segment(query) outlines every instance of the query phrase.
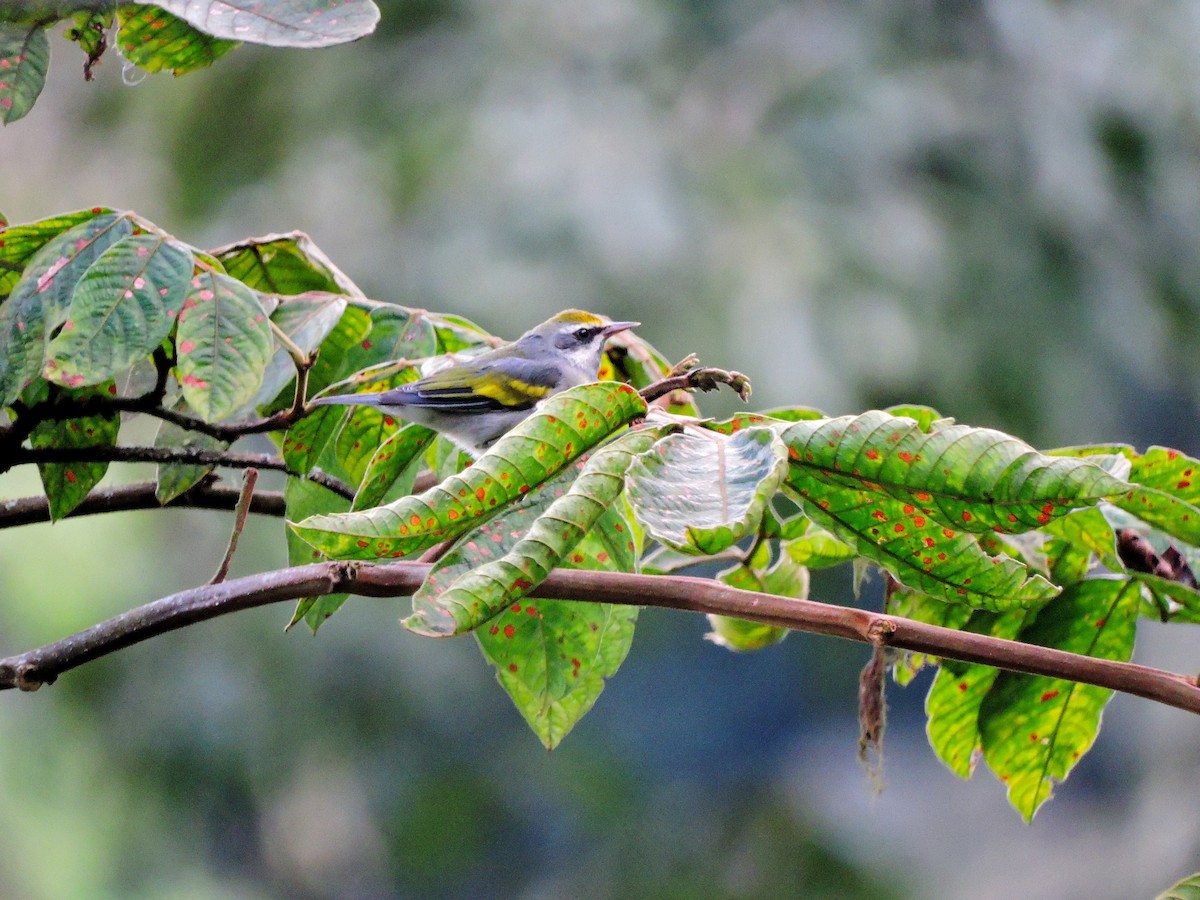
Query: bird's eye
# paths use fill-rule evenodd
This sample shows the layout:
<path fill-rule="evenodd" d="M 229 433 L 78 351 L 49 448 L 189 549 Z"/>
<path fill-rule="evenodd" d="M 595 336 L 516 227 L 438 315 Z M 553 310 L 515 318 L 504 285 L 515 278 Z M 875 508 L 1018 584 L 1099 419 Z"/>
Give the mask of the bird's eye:
<path fill-rule="evenodd" d="M 574 332 L 575 337 L 581 342 L 586 342 L 591 338 L 593 331 L 586 327 L 581 327 Z"/>

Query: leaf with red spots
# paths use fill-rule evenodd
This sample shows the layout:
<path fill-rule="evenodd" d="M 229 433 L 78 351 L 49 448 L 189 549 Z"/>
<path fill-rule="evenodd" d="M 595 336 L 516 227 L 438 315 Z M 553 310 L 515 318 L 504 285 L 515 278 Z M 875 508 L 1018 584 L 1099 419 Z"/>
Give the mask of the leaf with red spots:
<path fill-rule="evenodd" d="M 154 6 L 125 5 L 117 8 L 118 28 L 116 40 L 121 53 L 128 61 L 149 72 L 169 71 L 177 76 L 206 67 L 239 45 L 237 40 L 223 40 L 196 28 L 177 16 L 157 7 L 168 5 L 158 0 Z"/>
<path fill-rule="evenodd" d="M 1128 491 L 1128 485 L 1088 460 L 1041 454 L 1015 437 L 993 430 L 950 424 L 948 419 L 928 422 L 928 432 L 915 420 L 874 410 L 860 415 L 793 424 L 782 435 L 791 453 L 793 470 L 802 471 L 806 480 L 819 481 L 833 487 L 889 497 L 920 508 L 923 514 L 958 531 L 1016 533 L 1037 529 L 1074 508 L 1090 506 Z"/>
<path fill-rule="evenodd" d="M 423 452 L 433 440 L 435 434 L 431 429 L 411 423 L 386 439 L 377 449 L 368 463 L 351 507 L 353 511 L 368 509 L 398 499 L 411 493 L 417 472 L 421 466 Z"/>
<path fill-rule="evenodd" d="M 449 585 L 439 580 L 414 594 L 414 613 L 402 623 L 409 629 L 428 636 L 448 636 L 467 632 L 492 618 L 509 605 L 526 596 L 561 562 L 616 502 L 624 487 L 624 475 L 634 455 L 649 448 L 662 434 L 658 429 L 637 428 L 595 451 L 564 494 L 556 499 L 503 556 L 458 575 Z"/>
<path fill-rule="evenodd" d="M 160 463 L 157 467 L 155 495 L 160 504 L 166 504 L 196 485 L 214 469 L 214 465 L 201 465 L 170 463 Z M 160 423 L 154 446 L 186 450 L 223 450 L 228 448 L 228 443 L 203 433 L 183 428 L 165 420 Z M 174 407 L 178 412 L 190 414 L 186 404 L 181 401 Z"/>
<path fill-rule="evenodd" d="M 108 213 L 100 215 L 64 231 L 48 241 L 33 255 L 6 302 L 0 306 L 0 406 L 8 406 L 41 373 L 47 340 L 64 321 L 73 290 L 87 268 L 110 247 L 132 231 L 131 221 L 125 215 Z"/>
<path fill-rule="evenodd" d="M 927 736 L 933 750 L 953 773 L 964 779 L 970 779 L 982 753 L 982 741 L 979 730 L 979 708 L 1000 671 L 992 667 L 943 659 L 926 698 Z M 1031 613 L 1022 609 L 1001 615 L 975 609 L 968 620 L 951 626 L 965 631 L 1013 640 Z M 944 604 L 947 609 L 962 609 Z"/>
<path fill-rule="evenodd" d="M 357 298 L 365 296 L 356 284 L 326 256 L 304 232 L 294 231 L 248 239 L 214 249 L 211 254 L 221 262 L 228 274 L 256 290 L 266 293 L 290 295 L 318 292 L 347 295 Z"/>
<path fill-rule="evenodd" d="M 41 23 L 32 26 L 0 24 L 0 123 L 7 125 L 24 117 L 34 105 L 44 86 L 49 63 L 50 47 L 45 28 Z"/>
<path fill-rule="evenodd" d="M 301 295 L 277 295 L 278 304 L 270 317 L 275 326 L 305 354 L 310 354 L 320 346 L 342 319 L 347 307 L 347 300 L 344 296 L 322 292 L 309 292 Z M 265 371 L 263 381 L 251 405 L 260 406 L 274 401 L 282 389 L 296 379 L 296 366 L 287 349 L 280 345 L 275 351 Z"/>
<path fill-rule="evenodd" d="M 451 477 L 419 496 L 407 497 L 379 508 L 337 516 L 317 516 L 293 525 L 299 535 L 334 558 L 393 558 L 412 554 L 460 534 L 537 486 L 633 419 L 645 413 L 645 402 L 627 385 L 608 382 L 579 386 L 551 397 L 539 406 L 539 411 L 510 431 L 463 473 Z"/>
<path fill-rule="evenodd" d="M 1128 481 L 1134 484 L 1134 489 L 1112 500 L 1114 504 L 1165 533 L 1194 546 L 1200 546 L 1200 461 L 1176 450 L 1157 446 L 1150 448 L 1143 454 L 1127 451 L 1125 455 L 1131 461 Z"/>
<path fill-rule="evenodd" d="M 82 274 L 72 295 L 63 328 L 49 344 L 42 375 L 49 381 L 71 387 L 94 384 L 122 373 L 157 348 L 172 330 L 187 291 L 194 264 L 191 252 L 183 245 L 154 234 L 129 235 L 111 246 Z"/>
<path fill-rule="evenodd" d="M 1043 529 L 1046 533 L 1060 538 L 1086 551 L 1089 557 L 1094 553 L 1103 565 L 1116 572 L 1123 572 L 1124 569 L 1117 555 L 1115 534 L 1112 526 L 1098 507 L 1076 511 L 1052 522 Z M 1066 581 L 1056 579 L 1058 584 Z"/>
<path fill-rule="evenodd" d="M 51 520 L 56 521 L 68 515 L 104 476 L 108 467 L 108 462 L 72 462 L 68 463 L 38 463 L 38 469 L 48 500 Z M 30 435 L 31 446 L 36 449 L 49 448 L 90 448 L 115 446 L 120 426 L 119 416 L 113 414 L 106 416 L 88 416 L 59 421 L 45 420 L 38 423 Z M 110 381 L 104 384 L 75 390 L 63 389 L 62 394 L 70 398 L 85 398 L 91 396 L 109 396 L 115 385 Z"/>
<path fill-rule="evenodd" d="M 319 48 L 356 40 L 372 33 L 379 19 L 379 10 L 371 0 L 154 0 L 154 4 L 184 19 L 197 29 L 220 38 L 277 47 Z M 149 5 L 148 0 L 131 0 L 135 3 Z"/>
<path fill-rule="evenodd" d="M 106 208 L 94 208 L 54 216 L 31 223 L 16 225 L 7 225 L 0 227 L 0 299 L 7 296 L 21 276 L 22 271 L 37 251 L 53 238 L 65 231 L 102 215 L 112 214 L 113 210 Z"/>
<path fill-rule="evenodd" d="M 313 515 L 345 512 L 350 507 L 347 500 L 313 481 L 288 476 L 284 491 L 286 515 L 288 519 L 306 518 Z M 302 620 L 306 621 L 314 635 L 323 622 L 343 605 L 348 595 L 343 593 L 301 599 L 287 628 Z M 289 565 L 296 566 L 322 561 L 327 558 L 293 533 L 291 529 L 285 528 Z"/>
<path fill-rule="evenodd" d="M 992 770 L 1007 785 L 1009 801 L 1027 822 L 1050 797 L 1055 784 L 1064 780 L 1095 739 L 1104 707 L 1112 694 L 1111 690 L 1056 678 L 1001 672 L 981 703 L 978 720 L 984 756 Z M 1141 590 L 1139 582 L 1114 579 L 1090 579 L 1068 587 L 1060 598 L 1039 611 L 1031 626 L 1023 629 L 1017 637 L 1024 642 L 1110 660 L 1128 661 L 1132 653 Z"/>
<path fill-rule="evenodd" d="M 352 372 L 380 362 L 403 359 L 419 361 L 439 353 L 439 344 L 432 317 L 426 312 L 398 306 L 381 306 L 370 310 L 371 326 L 368 340 L 348 349 L 346 356 L 346 364 Z"/>
<path fill-rule="evenodd" d="M 176 374 L 189 406 L 205 421 L 218 422 L 239 410 L 253 398 L 262 384 L 264 373 L 274 351 L 274 339 L 260 295 L 231 277 L 216 272 L 202 272 L 192 279 L 179 317 L 176 338 Z"/>
<path fill-rule="evenodd" d="M 769 547 L 764 541 L 759 547 L 753 558 L 718 574 L 716 579 L 734 588 L 807 600 L 809 587 L 809 571 L 784 553 L 772 566 Z M 708 614 L 707 619 L 712 630 L 704 638 L 722 647 L 737 652 L 754 651 L 778 644 L 786 638 L 789 632 L 787 628 L 716 614 Z"/>
<path fill-rule="evenodd" d="M 1040 605 L 1055 595 L 1059 589 L 1012 557 L 988 555 L 976 536 L 943 526 L 924 508 L 877 492 L 851 489 L 809 476 L 809 470 L 793 465 L 786 483 L 811 518 L 870 561 L 883 567 L 905 586 L 942 600 L 997 611 Z"/>
<path fill-rule="evenodd" d="M 677 551 L 706 556 L 720 552 L 747 535 L 756 532 L 768 503 L 777 491 L 788 469 L 786 449 L 772 428 L 755 427 L 738 431 L 730 436 L 699 430 L 691 430 L 668 436 L 632 462 L 628 475 L 628 497 L 637 517 L 650 536 Z"/>

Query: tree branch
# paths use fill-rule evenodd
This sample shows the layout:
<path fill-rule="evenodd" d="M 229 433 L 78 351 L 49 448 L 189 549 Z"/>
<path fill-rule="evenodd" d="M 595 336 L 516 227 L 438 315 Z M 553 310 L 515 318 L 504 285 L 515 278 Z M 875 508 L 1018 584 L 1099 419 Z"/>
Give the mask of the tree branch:
<path fill-rule="evenodd" d="M 267 454 L 251 454 L 198 448 L 134 447 L 117 447 L 81 447 L 21 448 L 13 454 L 12 465 L 35 463 L 56 463 L 88 461 L 174 463 L 223 466 L 233 468 L 255 468 L 279 471 L 298 477 L 305 477 L 347 499 L 353 499 L 354 491 L 337 479 L 314 468 L 305 476 L 291 469 L 283 459 Z"/>
<path fill-rule="evenodd" d="M 699 360 L 693 355 L 678 363 L 669 375 L 643 388 L 639 393 L 648 404 L 676 390 L 692 391 L 697 390 L 706 392 L 715 390 L 722 384 L 729 385 L 743 401 L 749 400 L 751 389 L 749 378 L 742 373 L 709 367 L 700 367 L 694 364 Z"/>
<path fill-rule="evenodd" d="M 1185 676 L 1134 664 L 1098 659 L 1059 650 L 941 627 L 868 611 L 741 590 L 706 579 L 683 576 L 653 576 L 582 570 L 556 570 L 533 592 L 534 596 L 717 613 L 813 633 L 823 634 L 880 646 L 889 646 L 1037 675 L 1061 678 L 1128 693 L 1200 714 L 1200 685 Z M 280 601 L 345 592 L 374 597 L 408 596 L 420 586 L 432 566 L 417 562 L 382 564 L 336 561 L 284 569 L 192 589 L 146 604 L 63 640 L 0 661 L 0 689 L 36 690 L 70 669 L 156 635 L 228 613 Z"/>
<path fill-rule="evenodd" d="M 161 504 L 156 496 L 156 485 L 152 482 L 139 483 L 95 490 L 68 514 L 68 518 L 99 513 L 179 507 L 216 510 L 234 510 L 239 500 L 240 491 L 230 487 L 203 482 L 165 504 Z M 0 501 L 0 529 L 50 521 L 48 500 L 43 496 Z M 281 492 L 256 491 L 251 498 L 249 512 L 280 517 L 285 514 L 284 496 Z"/>

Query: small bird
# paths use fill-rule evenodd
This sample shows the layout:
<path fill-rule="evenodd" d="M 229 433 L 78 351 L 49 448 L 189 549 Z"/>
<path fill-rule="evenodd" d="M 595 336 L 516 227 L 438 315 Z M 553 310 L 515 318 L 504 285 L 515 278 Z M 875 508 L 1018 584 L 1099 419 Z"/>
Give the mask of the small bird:
<path fill-rule="evenodd" d="M 597 380 L 604 345 L 610 336 L 638 326 L 639 322 L 614 322 L 588 312 L 574 309 L 563 311 L 507 344 L 460 363 L 452 364 L 418 380 L 384 392 L 328 396 L 312 401 L 313 405 L 366 405 L 443 433 L 476 456 L 531 413 L 538 402 L 560 391 Z"/>

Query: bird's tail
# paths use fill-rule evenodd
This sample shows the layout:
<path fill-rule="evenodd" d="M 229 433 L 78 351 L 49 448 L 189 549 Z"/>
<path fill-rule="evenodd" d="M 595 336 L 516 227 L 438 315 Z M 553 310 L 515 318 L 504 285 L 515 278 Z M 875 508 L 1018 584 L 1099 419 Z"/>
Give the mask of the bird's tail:
<path fill-rule="evenodd" d="M 376 405 L 383 395 L 379 393 L 364 393 L 360 394 L 332 395 L 318 398 L 311 401 L 312 405 Z"/>

